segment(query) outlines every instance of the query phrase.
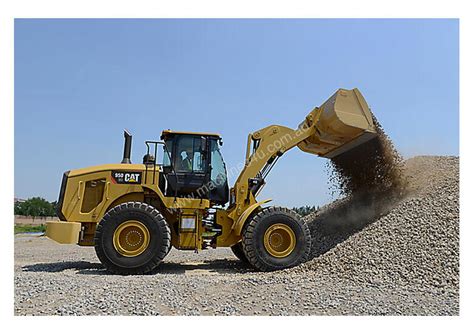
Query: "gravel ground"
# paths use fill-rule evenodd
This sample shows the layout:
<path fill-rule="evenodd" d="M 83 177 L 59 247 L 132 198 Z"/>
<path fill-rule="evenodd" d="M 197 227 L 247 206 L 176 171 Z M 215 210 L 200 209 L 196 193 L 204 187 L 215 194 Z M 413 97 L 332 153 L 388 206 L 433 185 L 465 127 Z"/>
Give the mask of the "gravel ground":
<path fill-rule="evenodd" d="M 316 214 L 306 218 L 312 230 L 313 240 L 313 259 L 298 267 L 278 272 L 268 273 L 254 272 L 238 261 L 228 249 L 207 250 L 199 254 L 173 250 L 154 273 L 141 276 L 117 276 L 108 274 L 99 263 L 93 248 L 57 244 L 44 237 L 28 235 L 15 235 L 15 298 L 14 311 L 16 315 L 457 315 L 459 311 L 459 215 L 458 190 L 459 186 L 458 157 L 417 157 L 408 161 L 406 165 L 411 189 L 410 196 L 399 203 L 388 203 L 386 215 L 373 217 L 365 211 L 356 224 L 334 224 L 334 219 L 325 219 L 329 213 L 337 213 L 341 201 L 331 204 Z"/>

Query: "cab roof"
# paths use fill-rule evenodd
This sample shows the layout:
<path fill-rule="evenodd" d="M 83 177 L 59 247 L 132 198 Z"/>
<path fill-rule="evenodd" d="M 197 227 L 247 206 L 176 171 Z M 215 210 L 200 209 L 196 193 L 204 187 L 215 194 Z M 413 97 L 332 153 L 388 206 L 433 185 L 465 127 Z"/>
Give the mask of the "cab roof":
<path fill-rule="evenodd" d="M 200 132 L 192 132 L 178 131 L 174 131 L 169 129 L 167 130 L 163 130 L 161 136 L 164 137 L 172 135 L 192 135 L 207 136 L 221 138 L 221 135 L 216 133 Z"/>

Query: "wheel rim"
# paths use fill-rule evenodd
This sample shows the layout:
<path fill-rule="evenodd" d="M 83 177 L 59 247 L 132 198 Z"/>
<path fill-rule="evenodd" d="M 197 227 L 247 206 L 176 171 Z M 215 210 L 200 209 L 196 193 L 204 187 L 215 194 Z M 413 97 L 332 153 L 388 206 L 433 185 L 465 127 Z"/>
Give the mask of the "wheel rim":
<path fill-rule="evenodd" d="M 150 239 L 150 234 L 146 226 L 142 223 L 138 221 L 134 220 L 128 220 L 119 225 L 117 229 L 114 231 L 113 240 L 113 245 L 117 252 L 124 256 L 128 257 L 132 257 L 137 256 L 144 252 L 147 247 L 148 247 Z"/>
<path fill-rule="evenodd" d="M 264 235 L 264 246 L 268 253 L 273 256 L 278 258 L 282 258 L 288 256 L 295 249 L 296 243 L 296 237 L 294 231 L 288 226 L 284 224 L 278 223 L 270 226 L 266 231 Z"/>

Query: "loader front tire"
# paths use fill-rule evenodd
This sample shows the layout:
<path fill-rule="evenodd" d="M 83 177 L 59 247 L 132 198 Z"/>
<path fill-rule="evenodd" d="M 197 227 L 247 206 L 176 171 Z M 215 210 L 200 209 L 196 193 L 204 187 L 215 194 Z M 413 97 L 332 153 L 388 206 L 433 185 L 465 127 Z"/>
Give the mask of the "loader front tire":
<path fill-rule="evenodd" d="M 273 271 L 292 267 L 308 260 L 311 247 L 311 238 L 310 231 L 306 223 L 295 212 L 285 208 L 277 207 L 269 207 L 262 210 L 248 221 L 244 227 L 242 232 L 243 244 L 243 251 L 250 264 L 257 269 L 261 271 Z"/>
<path fill-rule="evenodd" d="M 171 240 L 171 233 L 167 223 L 159 211 L 152 206 L 145 203 L 137 202 L 127 202 L 114 207 L 106 213 L 98 225 L 96 230 L 95 239 L 95 250 L 99 259 L 108 271 L 112 273 L 124 275 L 143 274 L 151 271 L 158 266 L 170 250 Z"/>

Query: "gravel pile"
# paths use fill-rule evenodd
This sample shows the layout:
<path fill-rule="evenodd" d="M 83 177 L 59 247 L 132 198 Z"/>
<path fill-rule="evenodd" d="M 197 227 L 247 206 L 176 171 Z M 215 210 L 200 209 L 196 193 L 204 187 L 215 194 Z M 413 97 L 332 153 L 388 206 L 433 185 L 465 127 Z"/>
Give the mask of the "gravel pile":
<path fill-rule="evenodd" d="M 314 242 L 313 253 L 314 259 L 290 271 L 307 275 L 325 276 L 355 282 L 364 285 L 375 285 L 381 288 L 408 286 L 419 291 L 429 291 L 436 294 L 445 301 L 446 307 L 442 314 L 458 314 L 459 270 L 459 161 L 457 157 L 417 157 L 406 161 L 406 173 L 408 180 L 408 196 L 398 202 L 386 203 L 385 199 L 380 198 L 387 212 L 381 213 L 373 208 L 371 204 L 365 208 L 363 202 L 353 205 L 352 201 L 342 200 L 327 206 L 318 212 L 306 218 L 310 225 Z M 352 215 L 348 213 L 347 206 L 353 210 Z"/>

